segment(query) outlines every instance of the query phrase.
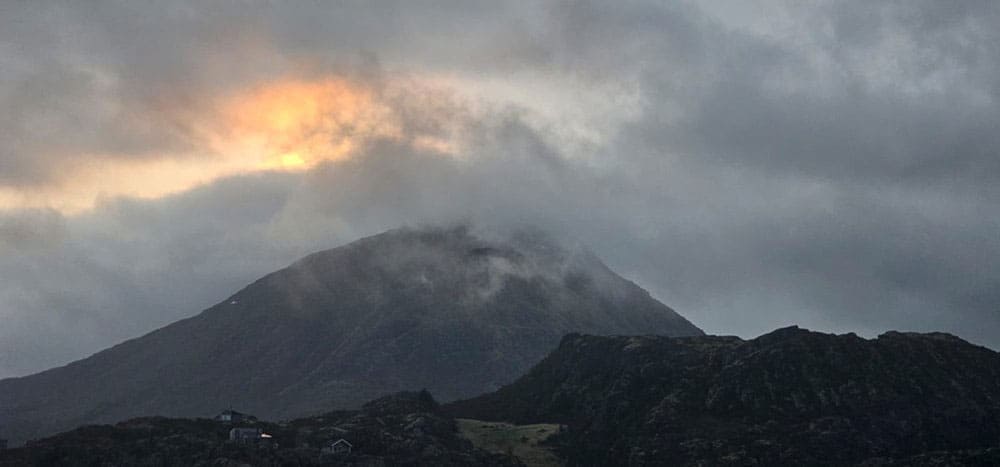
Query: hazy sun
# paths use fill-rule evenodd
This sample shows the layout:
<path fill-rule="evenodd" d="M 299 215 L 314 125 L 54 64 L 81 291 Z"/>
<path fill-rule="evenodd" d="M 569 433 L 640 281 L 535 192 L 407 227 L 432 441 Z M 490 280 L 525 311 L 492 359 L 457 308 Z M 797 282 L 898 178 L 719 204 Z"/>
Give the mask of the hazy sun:
<path fill-rule="evenodd" d="M 50 207 L 69 214 L 90 209 L 100 197 L 128 196 L 143 198 L 153 198 L 184 191 L 222 177 L 261 171 L 299 171 L 308 169 L 326 161 L 341 160 L 352 156 L 369 141 L 379 138 L 404 139 L 399 113 L 380 99 L 375 91 L 364 85 L 340 78 L 315 80 L 286 79 L 262 84 L 216 98 L 191 122 L 197 143 L 195 148 L 185 153 L 139 158 L 117 155 L 88 154 L 64 164 L 64 178 L 49 185 L 27 189 L 0 186 L 0 208 Z M 443 151 L 447 146 L 442 142 L 419 135 L 410 135 L 410 144 L 425 149 Z"/>
<path fill-rule="evenodd" d="M 266 170 L 305 170 L 325 161 L 344 159 L 371 138 L 398 138 L 400 134 L 398 119 L 390 108 L 378 100 L 371 89 L 342 79 L 332 78 L 314 81 L 285 80 L 263 84 L 222 97 L 206 106 L 208 111 L 192 124 L 202 144 L 186 154 L 164 154 L 160 157 L 135 158 L 90 154 L 64 163 L 63 172 L 67 175 L 56 183 L 28 189 L 0 186 L 0 209 L 46 207 L 70 214 L 92 208 L 100 197 L 129 196 L 143 198 L 155 198 L 184 191 L 222 177 Z"/>
<path fill-rule="evenodd" d="M 391 109 L 378 101 L 370 89 L 340 79 L 329 79 L 320 81 L 287 81 L 267 84 L 236 95 L 226 100 L 222 106 L 220 122 L 222 127 L 211 139 L 214 150 L 225 157 L 234 157 L 251 164 L 258 169 L 302 170 L 324 161 L 346 158 L 364 141 L 378 137 L 399 137 L 400 129 Z"/>
<path fill-rule="evenodd" d="M 281 155 L 281 166 L 287 168 L 294 168 L 302 166 L 306 164 L 306 162 L 301 155 L 296 152 L 290 152 Z"/>

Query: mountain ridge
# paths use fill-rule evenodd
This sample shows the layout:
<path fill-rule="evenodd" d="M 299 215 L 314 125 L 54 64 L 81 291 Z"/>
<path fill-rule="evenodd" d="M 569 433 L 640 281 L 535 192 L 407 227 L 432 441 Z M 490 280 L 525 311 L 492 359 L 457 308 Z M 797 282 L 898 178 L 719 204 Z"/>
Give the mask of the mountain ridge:
<path fill-rule="evenodd" d="M 528 446 L 560 454 L 543 465 L 694 465 L 927 466 L 986 466 L 1000 463 L 1000 354 L 946 333 L 887 332 L 873 339 L 814 332 L 792 326 L 747 340 L 731 336 L 670 337 L 650 335 L 598 336 L 570 333 L 562 338 L 557 348 L 521 378 L 497 391 L 440 406 L 426 391 L 400 393 L 380 398 L 355 411 L 336 411 L 282 423 L 255 421 L 248 424 L 266 429 L 282 447 L 256 448 L 225 442 L 226 425 L 217 421 L 146 417 L 109 426 L 83 427 L 0 454 L 0 465 L 48 465 L 53 463 L 127 465 L 202 465 L 236 461 L 260 465 L 370 465 L 381 462 L 403 465 L 534 465 L 513 447 Z M 341 437 L 349 438 L 359 451 L 354 455 L 328 456 L 317 449 Z M 547 429 L 543 442 L 526 436 Z M 515 422 L 515 430 L 493 421 Z"/>
<path fill-rule="evenodd" d="M 566 249 L 540 234 L 519 234 L 489 239 L 465 227 L 392 230 L 305 257 L 258 280 L 202 312 L 67 365 L 28 376 L 0 380 L 0 435 L 16 442 L 86 423 L 105 423 L 140 415 L 203 416 L 228 406 L 240 407 L 271 419 L 301 416 L 336 407 L 349 408 L 381 395 L 416 388 L 428 388 L 444 401 L 481 394 L 514 379 L 543 357 L 566 332 L 621 333 L 652 331 L 673 335 L 698 334 L 702 332 L 633 283 L 612 272 L 592 254 Z"/>
<path fill-rule="evenodd" d="M 523 377 L 493 393 L 448 404 L 445 411 L 457 417 L 518 423 L 563 423 L 570 428 L 556 440 L 570 465 L 989 465 L 1000 458 L 1000 353 L 941 332 L 928 334 L 888 332 L 874 339 L 814 332 L 790 326 L 749 340 L 728 336 L 695 336 L 691 337 L 566 335 L 559 347 Z"/>

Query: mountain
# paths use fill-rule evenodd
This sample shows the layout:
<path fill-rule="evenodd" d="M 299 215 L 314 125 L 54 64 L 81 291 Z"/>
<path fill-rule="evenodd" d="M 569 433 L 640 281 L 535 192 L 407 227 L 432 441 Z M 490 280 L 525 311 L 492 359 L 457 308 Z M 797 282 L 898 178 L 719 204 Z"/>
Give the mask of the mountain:
<path fill-rule="evenodd" d="M 995 465 L 1000 465 L 1000 354 L 946 334 L 886 333 L 871 341 L 852 335 L 827 335 L 792 327 L 746 341 L 733 337 L 600 337 L 575 334 L 565 337 L 558 348 L 525 376 L 495 392 L 446 406 L 448 412 L 457 417 L 524 423 L 563 423 L 569 427 L 553 441 L 571 465 Z"/>
<path fill-rule="evenodd" d="M 259 429 L 272 437 L 256 442 L 241 443 L 229 441 L 231 424 L 207 419 L 173 419 L 161 417 L 147 417 L 128 420 L 114 425 L 87 426 L 31 443 L 26 447 L 0 452 L 0 467 L 53 466 L 120 466 L 124 467 L 257 466 L 480 466 L 513 467 L 521 465 L 514 457 L 479 450 L 461 437 L 455 421 L 439 412 L 437 404 L 427 392 L 411 392 L 387 396 L 366 404 L 361 410 L 333 412 L 280 424 L 265 422 L 243 423 L 240 427 Z M 343 438 L 353 445 L 350 453 L 324 453 L 322 448 Z"/>
<path fill-rule="evenodd" d="M 374 397 L 399 391 L 426 388 L 445 401 L 482 394 L 515 379 L 544 357 L 566 333 L 696 335 L 703 333 L 639 287 L 612 272 L 594 256 L 578 249 L 561 247 L 544 235 L 524 233 L 494 238 L 460 227 L 394 230 L 303 258 L 285 269 L 272 273 L 201 313 L 65 366 L 26 377 L 0 380 L 0 437 L 18 442 L 85 424 L 106 423 L 144 415 L 205 417 L 229 407 L 275 420 L 312 414 L 336 408 L 353 408 Z"/>

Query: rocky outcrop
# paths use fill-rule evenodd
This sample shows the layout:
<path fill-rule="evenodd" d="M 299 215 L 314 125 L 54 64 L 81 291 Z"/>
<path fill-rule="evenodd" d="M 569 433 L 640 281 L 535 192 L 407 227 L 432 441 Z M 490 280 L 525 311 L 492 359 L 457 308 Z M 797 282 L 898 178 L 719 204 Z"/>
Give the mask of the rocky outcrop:
<path fill-rule="evenodd" d="M 566 423 L 570 428 L 557 440 L 571 465 L 897 465 L 937 465 L 935 459 L 945 459 L 944 465 L 976 465 L 977 459 L 996 459 L 1000 436 L 1000 354 L 943 333 L 921 334 L 890 332 L 870 341 L 851 335 L 821 334 L 793 327 L 779 330 L 749 341 L 733 337 L 604 337 L 568 335 L 558 349 L 518 381 L 491 394 L 449 405 L 447 409 L 455 416 L 522 423 Z"/>

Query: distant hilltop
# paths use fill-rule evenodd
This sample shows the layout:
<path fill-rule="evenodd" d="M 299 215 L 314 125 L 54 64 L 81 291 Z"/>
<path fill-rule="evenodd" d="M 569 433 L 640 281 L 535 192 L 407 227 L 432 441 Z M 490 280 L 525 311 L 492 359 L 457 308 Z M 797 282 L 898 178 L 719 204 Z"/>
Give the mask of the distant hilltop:
<path fill-rule="evenodd" d="M 522 378 L 496 392 L 446 406 L 454 416 L 519 423 L 563 423 L 570 427 L 559 440 L 562 453 L 570 465 L 696 466 L 701 465 L 866 465 L 933 466 L 946 465 L 1000 465 L 1000 354 L 944 333 L 925 334 L 890 332 L 870 341 L 854 335 L 830 335 L 789 327 L 747 341 L 734 337 L 590 336 L 573 334 L 563 338 L 560 347 Z"/>

